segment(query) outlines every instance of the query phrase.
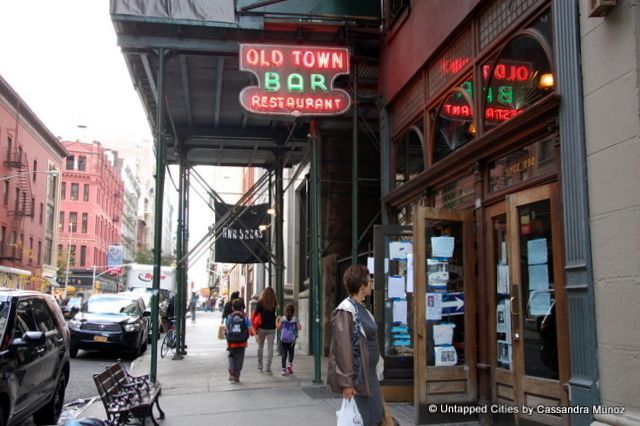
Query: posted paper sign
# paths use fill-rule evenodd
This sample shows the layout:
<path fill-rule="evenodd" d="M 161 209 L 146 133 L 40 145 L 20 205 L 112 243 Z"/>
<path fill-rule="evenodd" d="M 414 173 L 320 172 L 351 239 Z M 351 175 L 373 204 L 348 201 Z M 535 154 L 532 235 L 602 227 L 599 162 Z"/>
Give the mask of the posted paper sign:
<path fill-rule="evenodd" d="M 448 265 L 448 261 L 441 261 L 434 259 L 427 259 L 427 268 L 428 272 L 427 279 L 428 285 L 436 289 L 444 289 L 447 287 L 449 279 Z"/>
<path fill-rule="evenodd" d="M 388 276 L 388 298 L 400 298 L 404 299 L 406 297 L 405 290 L 405 280 L 403 276 Z"/>
<path fill-rule="evenodd" d="M 408 241 L 394 241 L 389 244 L 389 258 L 395 260 L 407 260 L 407 255 L 412 253 L 412 243 Z"/>
<path fill-rule="evenodd" d="M 503 295 L 509 295 L 509 274 L 508 265 L 497 265 L 497 269 L 496 273 L 497 277 L 497 293 Z"/>
<path fill-rule="evenodd" d="M 499 339 L 497 348 L 498 354 L 498 361 L 505 364 L 511 365 L 512 357 L 512 349 L 511 344 L 505 341 L 500 341 Z"/>
<path fill-rule="evenodd" d="M 529 290 L 547 290 L 549 286 L 548 264 L 541 264 L 539 265 L 528 265 L 529 281 Z"/>
<path fill-rule="evenodd" d="M 442 297 L 443 293 L 426 293 L 426 320 L 442 320 Z"/>
<path fill-rule="evenodd" d="M 451 323 L 445 323 L 433 325 L 433 337 L 435 346 L 448 345 L 450 346 L 452 343 L 453 335 L 455 324 Z"/>
<path fill-rule="evenodd" d="M 551 296 L 549 291 L 538 290 L 530 291 L 528 306 L 529 304 L 529 314 L 533 316 L 541 316 L 546 315 L 550 313 L 551 301 Z"/>
<path fill-rule="evenodd" d="M 435 358 L 435 366 L 453 366 L 457 364 L 457 354 L 455 348 L 452 346 L 434 346 Z"/>
<path fill-rule="evenodd" d="M 413 268 L 414 264 L 413 253 L 412 255 L 411 253 L 407 255 L 407 267 L 406 280 L 407 278 L 406 287 L 406 292 L 409 293 L 413 293 L 414 289 L 414 272 Z"/>
<path fill-rule="evenodd" d="M 438 237 L 431 237 L 432 253 L 432 257 L 439 258 L 448 258 L 452 257 L 454 249 L 454 237 L 444 236 Z"/>
<path fill-rule="evenodd" d="M 527 249 L 528 265 L 533 265 L 544 264 L 548 263 L 548 258 L 547 241 L 544 237 L 539 239 L 535 239 L 527 241 Z"/>
<path fill-rule="evenodd" d="M 401 301 L 397 300 L 393 302 L 393 322 L 398 322 L 403 324 L 407 324 L 407 301 Z"/>
<path fill-rule="evenodd" d="M 367 260 L 367 268 L 369 272 L 369 274 L 374 274 L 374 265 L 375 265 L 374 261 L 374 257 L 368 257 Z"/>

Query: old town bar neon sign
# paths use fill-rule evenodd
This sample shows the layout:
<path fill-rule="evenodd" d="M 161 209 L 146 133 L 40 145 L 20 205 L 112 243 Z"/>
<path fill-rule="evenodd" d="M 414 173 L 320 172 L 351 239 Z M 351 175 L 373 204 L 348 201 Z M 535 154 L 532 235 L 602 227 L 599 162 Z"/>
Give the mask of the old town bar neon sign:
<path fill-rule="evenodd" d="M 336 77 L 343 74 L 349 74 L 349 51 L 345 48 L 248 44 L 240 44 L 240 70 L 254 73 L 258 80 L 258 86 L 244 87 L 239 96 L 240 104 L 248 111 L 261 114 L 274 114 L 300 116 L 322 116 L 343 114 L 350 107 L 351 99 L 346 91 L 332 87 Z"/>

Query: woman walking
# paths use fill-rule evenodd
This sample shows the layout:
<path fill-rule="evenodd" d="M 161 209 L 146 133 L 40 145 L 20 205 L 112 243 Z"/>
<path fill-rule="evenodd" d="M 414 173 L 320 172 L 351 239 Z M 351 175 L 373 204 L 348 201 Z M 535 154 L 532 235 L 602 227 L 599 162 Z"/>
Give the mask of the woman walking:
<path fill-rule="evenodd" d="M 257 369 L 266 374 L 272 374 L 271 366 L 273 357 L 273 352 L 274 340 L 276 332 L 276 319 L 277 301 L 275 293 L 271 287 L 267 287 L 261 294 L 255 310 L 254 315 L 260 315 L 261 319 L 260 323 L 256 331 L 256 336 L 258 344 L 258 364 Z M 263 356 L 265 341 L 267 345 L 267 354 L 266 363 L 263 363 Z"/>
<path fill-rule="evenodd" d="M 377 370 L 380 354 L 377 335 L 377 326 L 373 316 L 363 304 L 365 298 L 371 294 L 372 286 L 367 268 L 361 265 L 351 265 L 343 275 L 343 283 L 349 295 L 334 311 L 331 318 L 332 328 L 332 334 L 329 358 L 327 383 L 333 392 L 342 394 L 343 398 L 348 399 L 355 397 L 356 404 L 363 419 L 364 425 L 379 425 L 383 419 L 383 404 Z"/>

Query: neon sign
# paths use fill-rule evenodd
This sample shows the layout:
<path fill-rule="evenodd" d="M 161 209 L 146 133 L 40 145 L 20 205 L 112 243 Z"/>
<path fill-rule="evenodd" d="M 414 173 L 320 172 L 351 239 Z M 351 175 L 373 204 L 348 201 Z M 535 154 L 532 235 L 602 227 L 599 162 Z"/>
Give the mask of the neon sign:
<path fill-rule="evenodd" d="M 258 78 L 258 86 L 244 87 L 239 96 L 240 103 L 247 111 L 262 114 L 274 114 L 298 116 L 316 116 L 337 115 L 347 111 L 351 103 L 351 98 L 345 90 L 332 88 L 336 77 L 343 74 L 349 74 L 349 51 L 345 48 L 249 44 L 240 44 L 240 70 L 251 72 Z"/>
<path fill-rule="evenodd" d="M 492 80 L 495 84 L 486 88 L 486 104 L 484 115 L 486 120 L 497 122 L 507 121 L 521 113 L 524 108 L 518 108 L 516 100 L 518 91 L 530 84 L 533 74 L 530 64 L 510 61 L 502 61 L 493 68 Z M 462 95 L 459 93 L 447 99 L 441 110 L 441 114 L 451 119 L 472 119 L 473 111 Z M 473 84 L 470 80 L 461 84 L 461 89 L 468 94 L 469 98 L 473 99 Z M 487 64 L 482 67 L 482 73 L 484 81 L 488 81 L 493 66 Z"/>

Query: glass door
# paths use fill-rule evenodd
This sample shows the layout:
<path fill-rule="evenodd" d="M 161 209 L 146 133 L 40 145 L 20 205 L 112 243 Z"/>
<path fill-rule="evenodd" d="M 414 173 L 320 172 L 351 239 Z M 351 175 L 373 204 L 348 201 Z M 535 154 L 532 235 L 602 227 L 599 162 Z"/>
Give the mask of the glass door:
<path fill-rule="evenodd" d="M 498 380 L 509 383 L 507 371 L 513 374 L 513 395 L 515 404 L 534 407 L 533 420 L 547 424 L 568 424 L 568 417 L 536 412 L 535 406 L 551 407 L 568 404 L 568 396 L 563 386 L 569 379 L 568 339 L 564 289 L 562 241 L 562 213 L 558 201 L 558 184 L 550 184 L 507 196 L 506 235 L 507 246 L 508 292 L 503 295 L 505 277 L 497 278 L 496 305 L 496 375 L 497 399 L 505 398 L 505 394 L 500 391 L 501 384 Z M 500 310 L 504 311 L 503 316 L 510 329 L 510 340 L 507 326 L 503 327 L 504 338 L 500 339 L 499 327 Z M 494 238 L 502 244 L 501 236 L 494 233 Z M 521 413 L 520 418 L 532 419 L 529 415 Z M 497 215 L 493 219 L 498 223 L 503 216 Z M 499 261 L 496 265 L 499 271 L 500 265 Z"/>
<path fill-rule="evenodd" d="M 429 415 L 426 405 L 436 402 L 451 403 L 476 402 L 477 396 L 476 363 L 475 280 L 475 243 L 473 229 L 473 211 L 441 209 L 421 206 L 415 208 L 414 221 L 414 261 L 415 291 L 413 323 L 416 336 L 414 347 L 414 371 L 415 377 L 414 400 L 417 405 L 416 422 L 422 424 Z"/>

